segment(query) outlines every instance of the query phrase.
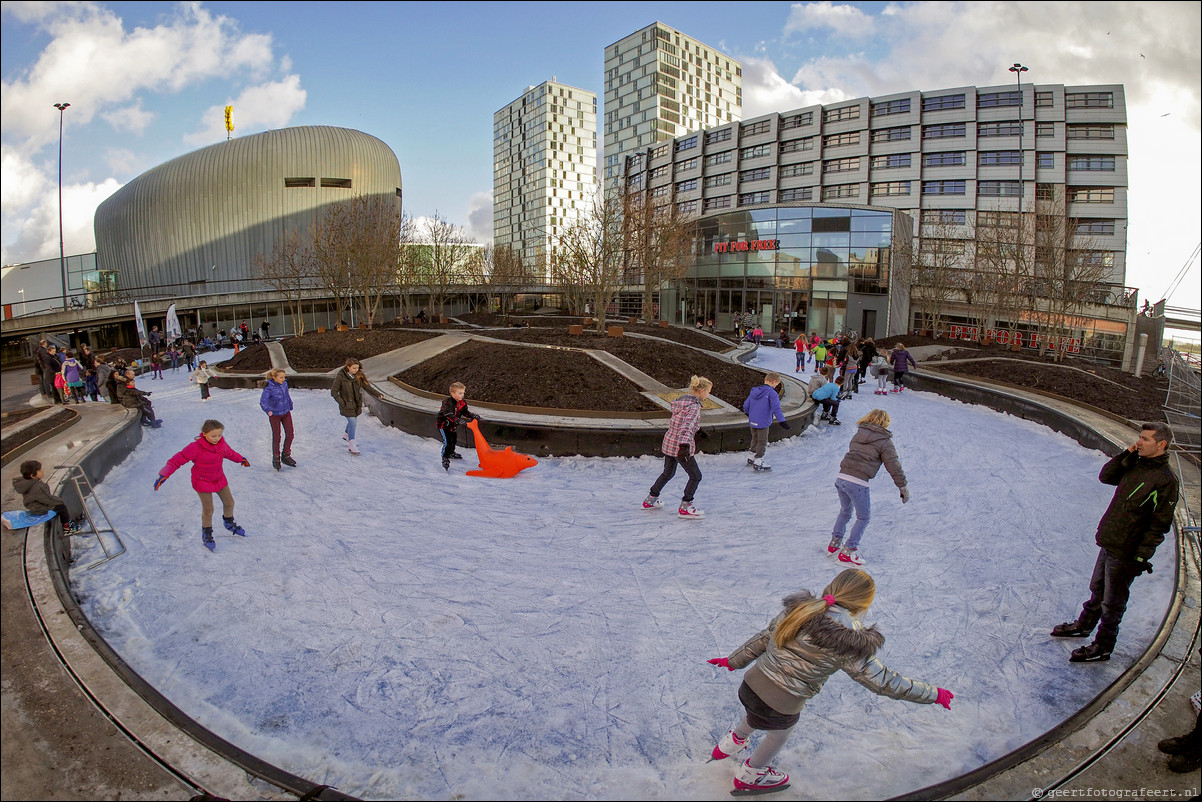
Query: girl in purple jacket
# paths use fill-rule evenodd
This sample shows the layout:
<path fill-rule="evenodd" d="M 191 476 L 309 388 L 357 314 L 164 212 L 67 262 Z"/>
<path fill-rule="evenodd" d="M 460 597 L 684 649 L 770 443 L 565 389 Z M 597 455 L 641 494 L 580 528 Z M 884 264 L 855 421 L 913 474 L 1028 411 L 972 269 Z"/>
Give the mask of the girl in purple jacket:
<path fill-rule="evenodd" d="M 246 536 L 245 530 L 235 522 L 233 515 L 234 501 L 223 470 L 223 461 L 227 459 L 249 468 L 249 461 L 232 449 L 223 439 L 223 423 L 209 418 L 202 426 L 200 436 L 169 460 L 161 470 L 154 486 L 155 492 L 178 469 L 188 462 L 192 462 L 191 476 L 193 489 L 198 493 L 202 506 L 202 544 L 211 551 L 215 551 L 215 542 L 212 535 L 213 497 L 214 492 L 220 497 L 223 505 L 223 522 L 226 529 L 238 536 Z"/>
<path fill-rule="evenodd" d="M 693 502 L 695 492 L 702 478 L 695 456 L 696 452 L 695 435 L 700 427 L 700 416 L 703 403 L 708 398 L 713 383 L 706 377 L 691 376 L 689 391 L 671 403 L 672 417 L 661 444 L 661 449 L 665 456 L 663 471 L 651 487 L 649 496 L 643 502 L 643 509 L 655 509 L 664 506 L 658 495 L 675 474 L 677 465 L 683 467 L 689 477 L 678 512 L 681 518 L 704 518 L 704 512 L 695 508 Z"/>
<path fill-rule="evenodd" d="M 916 364 L 902 342 L 898 342 L 890 353 L 889 359 L 894 369 L 893 381 L 894 387 L 892 392 L 899 393 L 904 389 L 904 377 L 910 367 L 916 367 Z"/>
<path fill-rule="evenodd" d="M 273 454 L 272 463 L 275 470 L 281 470 L 281 464 L 296 468 L 297 464 L 291 455 L 294 431 L 291 413 L 293 405 L 286 379 L 286 370 L 274 367 L 265 374 L 267 381 L 262 393 L 260 401 L 261 409 L 267 414 L 272 431 L 272 448 Z M 284 434 L 283 450 L 280 449 L 281 428 Z"/>

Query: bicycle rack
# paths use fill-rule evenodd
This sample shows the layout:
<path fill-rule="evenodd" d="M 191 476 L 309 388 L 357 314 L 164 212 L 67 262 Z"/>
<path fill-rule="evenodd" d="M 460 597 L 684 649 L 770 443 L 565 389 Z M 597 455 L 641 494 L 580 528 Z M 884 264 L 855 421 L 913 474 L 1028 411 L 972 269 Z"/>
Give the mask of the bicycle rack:
<path fill-rule="evenodd" d="M 92 531 L 106 557 L 85 568 L 90 570 L 124 553 L 126 548 L 95 492 L 92 483 L 80 465 L 58 466 L 68 468 L 68 481 L 72 482 L 79 496 L 84 512 Z M 98 527 L 87 502 L 89 496 L 94 500 L 105 523 L 105 528 Z M 120 551 L 110 552 L 101 535 L 103 533 L 111 533 L 120 547 Z M 84 493 L 83 485 L 87 486 L 87 494 Z"/>

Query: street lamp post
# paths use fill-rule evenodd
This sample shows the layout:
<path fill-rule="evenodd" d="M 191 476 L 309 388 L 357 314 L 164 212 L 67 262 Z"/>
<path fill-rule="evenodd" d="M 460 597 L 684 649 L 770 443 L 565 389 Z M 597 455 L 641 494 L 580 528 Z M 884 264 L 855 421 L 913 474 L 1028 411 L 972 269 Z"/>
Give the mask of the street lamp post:
<path fill-rule="evenodd" d="M 67 277 L 63 231 L 62 194 L 62 158 L 63 124 L 64 112 L 71 104 L 64 102 L 52 104 L 60 111 L 60 128 L 58 162 L 58 195 L 60 242 L 60 263 L 63 293 L 62 295 L 64 312 L 67 308 Z"/>
<path fill-rule="evenodd" d="M 1016 75 L 1018 94 L 1018 116 L 1020 125 L 1019 132 L 1019 205 L 1020 225 L 1024 193 L 1024 179 L 1023 170 L 1025 158 L 1023 147 L 1023 134 L 1025 126 L 1022 113 L 1023 103 L 1021 84 L 1021 74 L 1029 69 L 1019 63 L 1015 63 L 1008 69 Z"/>

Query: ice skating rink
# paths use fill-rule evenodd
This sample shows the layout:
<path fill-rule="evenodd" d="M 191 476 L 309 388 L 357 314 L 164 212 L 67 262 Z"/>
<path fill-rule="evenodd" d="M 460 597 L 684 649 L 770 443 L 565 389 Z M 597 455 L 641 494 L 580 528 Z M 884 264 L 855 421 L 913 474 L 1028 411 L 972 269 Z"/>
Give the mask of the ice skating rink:
<path fill-rule="evenodd" d="M 884 469 L 872 483 L 872 518 L 860 547 L 879 590 L 867 618 L 887 635 L 880 657 L 889 667 L 954 691 L 951 711 L 876 697 L 844 675 L 835 675 L 807 708 L 775 765 L 793 778 L 779 799 L 889 797 L 962 774 L 1029 742 L 1076 711 L 1117 677 L 1149 644 L 1170 601 L 1174 547 L 1162 545 L 1154 574 L 1137 579 L 1114 658 L 1106 664 L 1069 665 L 1068 652 L 1082 642 L 1048 638 L 1050 626 L 1076 616 L 1097 553 L 1092 534 L 1113 490 L 1097 481 L 1105 456 L 1037 424 L 925 393 L 877 396 L 865 389 L 839 411 L 844 426 L 814 428 L 768 448 L 769 474 L 751 472 L 742 453 L 701 456 L 700 521 L 679 520 L 674 513 L 683 473 L 664 490 L 665 509 L 647 512 L 639 505 L 662 464 L 661 458 L 550 458 L 512 480 L 472 479 L 473 451 L 444 474 L 437 441 L 403 434 L 365 415 L 359 420 L 359 458 L 347 454 L 335 403 L 327 392 L 293 390 L 297 469 L 271 470 L 269 428 L 256 391 L 216 389 L 203 405 L 197 387 L 169 369 L 163 382 L 139 378 L 164 422 L 96 489 L 130 551 L 98 569 L 72 571 L 72 587 L 93 625 L 138 673 L 201 724 L 240 747 L 297 775 L 362 798 L 487 799 L 727 799 L 734 761 L 705 763 L 715 742 L 742 714 L 735 694 L 741 676 L 706 664 L 706 658 L 727 655 L 774 616 L 785 593 L 805 587 L 818 592 L 841 569 L 824 551 L 838 506 L 832 483 L 858 418 L 876 405 L 888 410 L 913 499 L 904 507 Z M 185 467 L 154 493 L 157 470 L 196 435 L 206 417 L 223 421 L 227 440 L 253 467 L 226 466 L 246 539 L 218 531 L 215 554 L 200 546 L 200 506 Z M 793 373 L 793 352 L 767 348 L 753 365 Z M 77 566 L 95 561 L 86 539 L 75 538 Z M 738 406 L 744 398 L 715 386 L 714 394 Z"/>

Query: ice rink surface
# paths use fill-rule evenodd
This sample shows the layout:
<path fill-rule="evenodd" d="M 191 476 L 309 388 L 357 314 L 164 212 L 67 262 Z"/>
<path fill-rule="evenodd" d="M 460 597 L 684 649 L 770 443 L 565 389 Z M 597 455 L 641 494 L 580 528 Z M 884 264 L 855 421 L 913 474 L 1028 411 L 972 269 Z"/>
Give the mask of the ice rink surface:
<path fill-rule="evenodd" d="M 270 430 L 256 390 L 216 390 L 206 404 L 185 373 L 168 371 L 163 381 L 139 378 L 164 422 L 96 490 L 130 550 L 94 571 L 95 538 L 77 538 L 72 586 L 93 625 L 135 670 L 193 718 L 228 741 L 293 773 L 362 798 L 485 799 L 727 799 L 734 761 L 705 763 L 715 742 L 743 713 L 735 694 L 741 677 L 705 663 L 736 648 L 779 612 L 781 596 L 804 587 L 819 592 L 842 567 L 824 551 L 838 506 L 832 483 L 858 418 L 876 405 L 887 410 L 913 499 L 904 506 L 884 469 L 872 483 L 872 518 L 860 547 L 878 591 L 866 618 L 887 635 L 879 658 L 903 674 L 948 688 L 956 694 L 951 710 L 884 699 L 838 673 L 810 703 L 776 763 L 794 782 L 778 799 L 888 797 L 957 776 L 1019 747 L 1071 715 L 1113 681 L 1150 643 L 1171 599 L 1174 550 L 1167 542 L 1153 559 L 1159 570 L 1137 580 L 1112 661 L 1071 666 L 1067 654 L 1083 641 L 1048 638 L 1050 626 L 1076 617 L 1097 552 L 1092 535 L 1113 491 L 1096 479 L 1106 457 L 1040 425 L 924 392 L 875 397 L 867 387 L 841 408 L 842 427 L 817 426 L 768 448 L 769 473 L 752 472 L 741 453 L 700 456 L 699 522 L 675 516 L 683 471 L 664 490 L 665 509 L 647 512 L 639 504 L 662 466 L 662 458 L 551 458 L 507 481 L 467 477 L 475 452 L 442 471 L 439 442 L 387 428 L 365 413 L 359 420 L 359 458 L 347 453 L 335 401 L 324 391 L 293 390 L 297 469 L 272 470 Z M 224 422 L 226 441 L 250 460 L 251 468 L 225 463 L 245 539 L 223 533 L 218 511 L 216 553 L 201 548 L 199 503 L 185 466 L 156 493 L 152 484 L 166 460 L 194 439 L 206 417 Z M 752 365 L 794 374 L 793 351 L 766 348 Z M 737 406 L 744 400 L 715 386 L 714 394 Z"/>

